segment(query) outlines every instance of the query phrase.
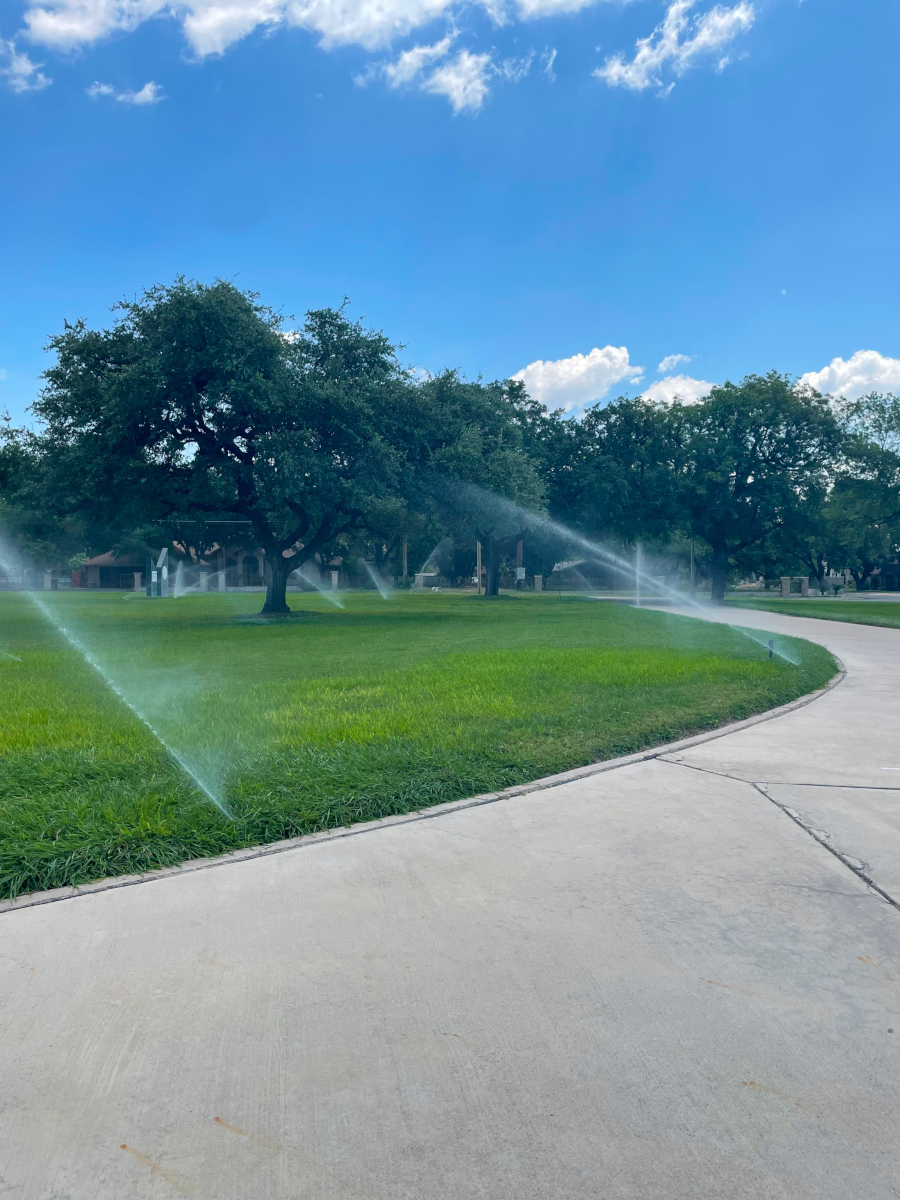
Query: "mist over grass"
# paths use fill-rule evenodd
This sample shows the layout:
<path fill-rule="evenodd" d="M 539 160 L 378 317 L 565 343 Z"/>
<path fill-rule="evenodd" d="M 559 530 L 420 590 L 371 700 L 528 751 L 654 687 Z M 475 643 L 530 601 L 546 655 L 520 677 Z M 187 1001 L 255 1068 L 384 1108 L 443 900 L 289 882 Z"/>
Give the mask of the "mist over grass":
<path fill-rule="evenodd" d="M 489 600 L 458 594 L 395 595 L 387 604 L 375 593 L 345 593 L 343 611 L 307 593 L 290 597 L 295 617 L 268 622 L 255 616 L 255 594 L 195 595 L 176 600 L 149 600 L 120 593 L 59 593 L 43 597 L 172 747 L 215 777 L 234 820 L 228 820 L 204 797 L 151 733 L 22 593 L 1 595 L 0 654 L 0 895 L 6 896 L 153 868 L 323 829 L 419 809 L 638 750 L 765 710 L 821 687 L 837 669 L 829 653 L 807 642 L 785 638 L 798 665 L 768 657 L 767 649 L 726 626 L 576 597 L 518 595 Z"/>

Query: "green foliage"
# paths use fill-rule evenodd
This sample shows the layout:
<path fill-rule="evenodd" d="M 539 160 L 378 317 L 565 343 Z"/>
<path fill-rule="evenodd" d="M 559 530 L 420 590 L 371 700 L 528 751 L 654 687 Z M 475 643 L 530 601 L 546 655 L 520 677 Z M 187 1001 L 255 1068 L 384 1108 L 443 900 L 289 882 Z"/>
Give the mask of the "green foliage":
<path fill-rule="evenodd" d="M 897 551 L 900 538 L 900 398 L 872 393 L 844 407 L 841 416 L 845 434 L 844 462 L 824 511 L 826 553 L 830 560 L 852 571 L 858 588 L 863 586 L 875 566 Z"/>
<path fill-rule="evenodd" d="M 511 381 L 504 384 L 467 383 L 449 371 L 422 384 L 417 392 L 428 457 L 423 461 L 422 486 L 442 525 L 459 544 L 482 542 L 485 552 L 487 595 L 498 594 L 501 554 L 528 529 L 528 514 L 544 511 L 544 485 L 526 450 L 524 434 L 518 417 L 526 406 L 522 385 Z"/>
<path fill-rule="evenodd" d="M 235 594 L 161 601 L 97 594 L 55 593 L 44 601 L 112 673 L 147 705 L 172 745 L 192 754 L 201 743 L 222 766 L 222 786 L 235 820 L 228 821 L 195 789 L 155 739 L 21 593 L 0 594 L 0 892 L 7 895 L 157 867 L 228 850 L 415 809 L 531 780 L 545 774 L 626 753 L 764 710 L 821 686 L 835 670 L 829 654 L 806 643 L 792 642 L 800 667 L 767 658 L 764 648 L 728 628 L 648 611 L 547 596 L 512 598 L 498 606 L 460 595 L 397 596 L 389 605 L 366 593 L 349 596 L 346 611 L 329 610 L 320 598 L 303 595 L 293 621 L 266 621 L 248 612 L 250 597 Z"/>
<path fill-rule="evenodd" d="M 63 508 L 145 525 L 149 521 L 178 530 L 201 515 L 231 515 L 249 520 L 256 542 L 266 553 L 270 590 L 267 609 L 284 612 L 284 584 L 290 572 L 365 522 L 366 514 L 399 493 L 413 418 L 410 388 L 387 339 L 330 309 L 310 312 L 296 337 L 281 333 L 282 318 L 226 281 L 207 286 L 179 280 L 170 287 L 155 286 L 139 300 L 118 305 L 121 315 L 112 330 L 97 332 L 78 322 L 50 341 L 57 361 L 46 373 L 46 389 L 34 408 L 46 430 L 33 444 L 45 469 L 45 493 L 53 490 Z"/>
<path fill-rule="evenodd" d="M 772 372 L 765 376 L 749 376 L 739 385 L 729 383 L 713 388 L 707 401 L 696 405 L 673 405 L 670 416 L 676 448 L 675 460 L 679 477 L 679 504 L 691 533 L 704 539 L 712 551 L 712 599 L 722 602 L 730 562 L 734 556 L 776 534 L 804 527 L 807 509 L 814 508 L 826 492 L 830 470 L 840 445 L 839 429 L 827 399 L 810 389 L 798 389 L 789 377 Z"/>
<path fill-rule="evenodd" d="M 529 570 L 545 575 L 572 547 L 541 515 L 605 543 L 653 545 L 684 561 L 692 539 L 719 601 L 730 571 L 806 572 L 822 581 L 827 567 L 852 569 L 860 587 L 900 544 L 900 399 L 873 394 L 850 404 L 831 401 L 775 371 L 716 386 L 696 405 L 622 398 L 591 408 L 580 422 L 530 400 L 521 381 L 468 382 L 451 370 L 418 382 L 398 363 L 396 348 L 383 334 L 348 319 L 345 308 L 309 311 L 301 328 L 285 334 L 282 316 L 227 281 L 206 286 L 180 279 L 119 305 L 113 328 L 97 331 L 77 321 L 49 342 L 56 359 L 33 411 L 43 425 L 38 435 L 7 429 L 0 440 L 0 522 L 7 538 L 37 565 L 62 564 L 84 553 L 172 543 L 197 560 L 221 540 L 214 521 L 235 518 L 248 522 L 252 544 L 264 551 L 269 590 L 264 611 L 286 613 L 286 577 L 310 558 L 364 557 L 398 575 L 402 544 L 411 545 L 412 570 L 447 536 L 456 574 L 467 572 L 475 540 L 483 545 L 489 594 L 497 593 L 501 560 L 526 532 Z"/>

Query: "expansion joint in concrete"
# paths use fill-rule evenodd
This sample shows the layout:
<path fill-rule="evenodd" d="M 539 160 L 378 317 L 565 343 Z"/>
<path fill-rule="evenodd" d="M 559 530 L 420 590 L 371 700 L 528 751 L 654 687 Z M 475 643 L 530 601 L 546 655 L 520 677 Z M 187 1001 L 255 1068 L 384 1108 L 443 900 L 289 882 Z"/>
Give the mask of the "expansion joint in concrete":
<path fill-rule="evenodd" d="M 696 764 L 682 762 L 660 756 L 659 761 L 705 774 L 747 784 L 763 796 L 801 828 L 844 865 L 867 884 L 868 888 L 882 900 L 900 911 L 900 902 L 876 883 L 866 871 L 863 864 L 842 852 L 832 845 L 827 834 L 805 821 L 800 813 L 775 799 L 767 790 L 770 785 L 720 771 L 712 770 Z M 772 786 L 803 787 L 850 786 L 852 785 L 792 784 L 776 784 Z M 878 788 L 868 790 L 900 790 L 895 788 Z"/>
<path fill-rule="evenodd" d="M 870 891 L 900 912 L 900 902 L 884 889 L 878 885 L 858 862 L 831 845 L 827 835 L 805 821 L 800 813 L 781 803 L 768 793 L 768 785 L 755 782 L 750 785 L 779 809 L 836 858 L 846 867 L 866 883 Z"/>

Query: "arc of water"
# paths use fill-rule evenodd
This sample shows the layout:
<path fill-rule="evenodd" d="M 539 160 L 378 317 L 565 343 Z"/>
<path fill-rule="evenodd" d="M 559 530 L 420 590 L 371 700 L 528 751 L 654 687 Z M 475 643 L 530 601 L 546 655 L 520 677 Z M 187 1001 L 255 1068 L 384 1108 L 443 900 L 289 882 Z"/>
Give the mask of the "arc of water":
<path fill-rule="evenodd" d="M 42 615 L 100 676 L 106 685 L 150 732 L 170 757 L 226 818 L 233 819 L 233 815 L 225 803 L 198 774 L 180 752 L 170 745 L 139 708 L 133 703 L 76 635 L 51 611 L 37 593 L 27 589 L 26 596 Z M 10 566 L 9 560 L 4 554 L 0 554 L 0 566 L 8 570 Z"/>
<path fill-rule="evenodd" d="M 320 583 L 313 579 L 309 573 L 305 569 L 305 564 L 297 569 L 297 574 L 336 607 L 340 609 L 344 609 L 345 605 L 339 596 L 333 592 L 323 587 Z"/>
<path fill-rule="evenodd" d="M 680 606 L 685 604 L 705 615 L 704 607 L 696 601 L 648 576 L 639 566 L 637 559 L 633 566 L 621 557 L 601 546 L 555 522 L 545 519 L 548 525 L 561 536 L 569 537 L 601 559 L 617 567 L 625 574 L 630 574 L 637 580 L 654 587 Z M 743 626 L 729 625 L 730 628 L 752 641 L 762 645 L 763 641 Z M 770 647 L 776 655 L 793 665 L 798 665 L 797 660 L 783 650 L 774 646 Z"/>
<path fill-rule="evenodd" d="M 383 599 L 387 600 L 391 599 L 391 589 L 371 564 L 363 558 L 362 563 Z"/>
<path fill-rule="evenodd" d="M 233 814 L 222 798 L 216 795 L 179 751 L 170 745 L 139 708 L 133 703 L 76 635 L 60 620 L 51 611 L 40 597 L 35 592 L 26 592 L 27 596 L 44 617 L 100 676 L 110 689 L 151 733 L 170 757 L 226 818 L 233 819 Z"/>
<path fill-rule="evenodd" d="M 602 561 L 614 566 L 627 577 L 637 579 L 665 594 L 675 603 L 695 609 L 705 617 L 705 608 L 696 601 L 673 589 L 654 580 L 634 563 L 630 563 L 625 559 L 595 542 L 549 518 L 533 512 L 505 498 L 496 496 L 473 484 L 468 484 L 469 488 L 484 498 L 490 499 L 503 510 L 521 517 L 526 527 L 547 529 L 573 545 L 577 545 Z M 729 626 L 753 642 L 759 641 L 749 630 L 741 626 Z M 775 654 L 793 665 L 797 665 L 794 659 L 780 649 L 773 647 Z"/>

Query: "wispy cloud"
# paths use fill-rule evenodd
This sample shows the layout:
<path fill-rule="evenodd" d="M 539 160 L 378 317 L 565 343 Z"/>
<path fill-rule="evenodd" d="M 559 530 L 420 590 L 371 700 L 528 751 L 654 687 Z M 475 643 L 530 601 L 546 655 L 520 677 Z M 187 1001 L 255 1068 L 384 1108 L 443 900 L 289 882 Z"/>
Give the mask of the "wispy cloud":
<path fill-rule="evenodd" d="M 434 70 L 422 83 L 422 90 L 447 97 L 456 114 L 467 110 L 474 111 L 480 109 L 489 90 L 489 80 L 496 70 L 488 53 L 476 54 L 463 49 L 450 61 Z"/>
<path fill-rule="evenodd" d="M 317 35 L 323 49 L 353 44 L 369 51 L 382 51 L 442 18 L 453 26 L 461 0 L 176 0 L 25 0 L 23 36 L 34 43 L 65 52 L 83 49 L 115 33 L 130 33 L 152 18 L 178 21 L 191 51 L 198 59 L 222 54 L 257 29 L 300 28 Z M 640 39 L 631 60 L 618 53 L 594 73 L 611 86 L 623 86 L 638 91 L 654 86 L 665 92 L 663 73 L 679 76 L 703 56 L 714 56 L 719 71 L 727 65 L 726 43 L 754 22 L 752 0 L 741 0 L 729 8 L 718 5 L 698 17 L 691 14 L 697 0 L 672 0 L 663 21 L 648 38 Z M 455 113 L 478 111 L 489 92 L 492 81 L 518 82 L 530 72 L 535 54 L 500 60 L 492 48 L 462 47 L 455 27 L 444 37 L 430 44 L 418 44 L 355 77 L 362 86 L 378 77 L 394 89 L 406 86 L 447 97 Z M 497 26 L 576 13 L 600 0 L 470 0 Z M 50 82 L 35 63 L 8 43 L 0 44 L 11 64 L 0 68 L 15 91 L 39 90 Z M 93 95 L 110 95 L 123 104 L 153 104 L 163 98 L 158 86 L 149 84 L 136 92 L 97 91 Z M 540 70 L 549 82 L 555 81 L 556 48 L 548 48 L 539 56 Z"/>
<path fill-rule="evenodd" d="M 693 19 L 690 12 L 697 0 L 673 0 L 661 22 L 648 37 L 637 40 L 634 57 L 628 62 L 621 53 L 611 56 L 592 73 L 610 86 L 621 86 L 638 92 L 653 87 L 659 88 L 662 95 L 667 95 L 674 86 L 674 80 L 664 85 L 665 69 L 680 77 L 703 57 L 717 53 L 724 45 L 751 27 L 755 18 L 755 10 L 750 0 L 742 0 L 732 8 L 718 6 Z M 730 60 L 720 55 L 716 67 L 722 71 Z"/>
<path fill-rule="evenodd" d="M 179 20 L 193 52 L 200 57 L 219 54 L 260 27 L 293 26 L 318 34 L 324 46 L 356 44 L 370 50 L 381 49 L 442 17 L 449 19 L 459 7 L 459 0 L 319 0 L 163 0 L 34 0 L 26 6 L 25 21 L 31 41 L 67 51 L 92 44 L 114 32 L 130 32 L 152 17 L 165 16 Z M 569 14 L 591 5 L 597 0 L 474 0 L 474 6 L 483 10 L 495 24 Z"/>
<path fill-rule="evenodd" d="M 157 82 L 150 81 L 137 91 L 127 91 L 119 92 L 111 85 L 96 81 L 86 89 L 86 93 L 90 98 L 110 97 L 119 103 L 137 106 L 153 105 L 166 98 Z"/>
<path fill-rule="evenodd" d="M 7 64 L 0 67 L 0 75 L 6 82 L 7 87 L 14 92 L 19 93 L 39 91 L 49 86 L 53 82 L 39 70 L 45 64 L 33 62 L 26 52 L 17 51 L 14 41 L 0 40 L 0 63 Z"/>
<path fill-rule="evenodd" d="M 365 72 L 354 77 L 358 86 L 365 86 L 376 78 L 383 77 L 390 87 L 394 89 L 420 81 L 424 70 L 429 66 L 447 56 L 456 37 L 455 31 L 451 31 L 445 37 L 430 45 L 418 44 L 403 52 L 394 61 L 370 65 Z"/>
<path fill-rule="evenodd" d="M 442 39 L 429 45 L 416 45 L 401 53 L 395 60 L 371 65 L 354 79 L 358 86 L 365 86 L 382 77 L 390 88 L 411 87 L 447 98 L 456 113 L 479 111 L 489 93 L 491 81 L 497 79 L 517 84 L 528 75 L 534 58 L 533 51 L 521 58 L 508 58 L 496 63 L 490 53 L 477 53 L 464 49 L 451 58 L 450 53 L 457 36 L 455 29 Z"/>
<path fill-rule="evenodd" d="M 534 57 L 534 52 L 532 51 L 520 58 L 507 58 L 496 64 L 495 69 L 497 75 L 509 82 L 516 83 L 521 82 L 529 73 Z"/>
<path fill-rule="evenodd" d="M 680 365 L 689 363 L 691 360 L 691 356 L 679 353 L 666 356 L 662 360 L 658 365 L 657 371 L 661 374 L 665 374 L 671 372 Z"/>

